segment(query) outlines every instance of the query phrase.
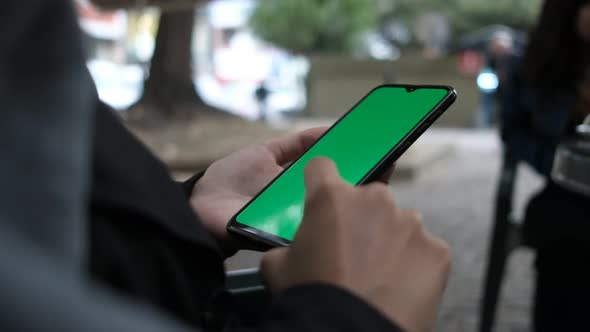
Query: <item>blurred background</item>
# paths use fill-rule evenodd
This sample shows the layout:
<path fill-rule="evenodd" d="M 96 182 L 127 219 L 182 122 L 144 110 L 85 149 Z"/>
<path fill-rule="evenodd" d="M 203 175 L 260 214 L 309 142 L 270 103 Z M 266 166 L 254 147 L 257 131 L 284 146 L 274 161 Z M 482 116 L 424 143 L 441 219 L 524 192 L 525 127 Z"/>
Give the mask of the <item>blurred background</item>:
<path fill-rule="evenodd" d="M 388 83 L 441 84 L 454 86 L 458 93 L 458 101 L 399 161 L 392 187 L 401 206 L 420 210 L 430 228 L 450 243 L 454 258 L 453 272 L 436 331 L 477 331 L 494 205 L 494 194 L 502 160 L 502 150 L 496 127 L 498 95 L 504 82 L 506 58 L 522 53 L 527 41 L 527 33 L 536 19 L 541 5 L 540 0 L 280 0 L 179 0 L 159 1 L 75 0 L 88 54 L 87 65 L 94 79 L 101 99 L 118 111 L 129 127 L 169 165 L 172 173 L 180 179 L 204 168 L 213 161 L 241 147 L 292 131 L 319 125 L 329 125 L 377 84 Z M 533 273 L 531 252 L 521 249 L 510 259 L 496 323 L 497 331 L 529 331 Z M 522 205 L 545 181 L 524 165 L 516 185 L 516 215 L 522 214 Z M 228 261 L 228 269 L 257 266 L 257 253 L 245 252 Z"/>

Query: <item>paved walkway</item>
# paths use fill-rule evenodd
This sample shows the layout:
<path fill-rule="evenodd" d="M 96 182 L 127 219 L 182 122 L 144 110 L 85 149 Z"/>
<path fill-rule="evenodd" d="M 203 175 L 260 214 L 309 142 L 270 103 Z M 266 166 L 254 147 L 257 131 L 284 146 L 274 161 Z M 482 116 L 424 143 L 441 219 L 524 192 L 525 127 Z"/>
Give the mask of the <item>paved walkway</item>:
<path fill-rule="evenodd" d="M 434 163 L 423 170 L 418 178 L 410 181 L 394 181 L 392 188 L 400 205 L 407 208 L 415 208 L 423 213 L 427 226 L 449 242 L 453 253 L 453 268 L 436 331 L 447 332 L 476 331 L 482 276 L 488 243 L 489 230 L 491 221 L 492 200 L 499 166 L 499 150 L 497 137 L 493 131 L 482 132 L 434 129 L 429 131 L 420 139 L 423 144 L 449 142 L 455 149 L 448 158 Z M 533 272 L 532 268 L 533 256 L 529 251 L 521 250 L 511 257 L 497 321 L 498 332 L 515 332 L 528 331 Z M 540 180 L 529 169 L 522 169 L 517 186 L 517 201 L 522 205 L 534 190 L 541 185 Z M 227 263 L 230 269 L 256 266 L 260 255 L 256 253 L 246 252 L 238 255 Z"/>

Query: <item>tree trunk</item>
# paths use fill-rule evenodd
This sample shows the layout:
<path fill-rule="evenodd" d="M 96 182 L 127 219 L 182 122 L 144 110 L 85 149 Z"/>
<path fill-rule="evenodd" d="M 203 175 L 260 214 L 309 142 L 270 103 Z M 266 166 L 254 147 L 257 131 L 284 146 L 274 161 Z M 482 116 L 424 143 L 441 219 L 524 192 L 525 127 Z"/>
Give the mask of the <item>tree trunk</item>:
<path fill-rule="evenodd" d="M 193 65 L 191 47 L 191 43 L 195 17 L 194 12 L 191 8 L 190 10 L 166 11 L 161 14 L 159 26 L 156 38 L 156 44 L 148 77 L 144 84 L 144 93 L 141 99 L 129 112 L 129 121 L 139 120 L 141 122 L 156 122 L 178 119 L 185 119 L 193 117 L 198 110 L 210 109 L 196 93 L 193 82 Z"/>

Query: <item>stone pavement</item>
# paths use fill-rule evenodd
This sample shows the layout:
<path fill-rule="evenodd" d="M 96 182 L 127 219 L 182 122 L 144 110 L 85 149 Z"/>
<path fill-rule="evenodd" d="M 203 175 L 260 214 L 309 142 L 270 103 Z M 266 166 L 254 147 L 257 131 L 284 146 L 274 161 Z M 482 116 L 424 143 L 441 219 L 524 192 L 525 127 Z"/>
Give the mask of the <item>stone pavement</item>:
<path fill-rule="evenodd" d="M 491 220 L 492 203 L 499 166 L 499 148 L 496 134 L 492 131 L 465 131 L 441 129 L 431 129 L 420 140 L 421 144 L 442 143 L 451 144 L 454 148 L 447 158 L 435 162 L 426 169 L 416 179 L 393 181 L 392 188 L 400 206 L 419 210 L 423 214 L 425 222 L 431 230 L 448 241 L 452 249 L 453 261 L 452 271 L 436 330 L 442 332 L 476 331 L 484 262 L 487 256 L 488 239 Z M 526 250 L 519 250 L 512 256 L 508 268 L 497 319 L 497 332 L 523 332 L 529 330 L 529 315 L 533 273 L 532 267 L 533 257 L 532 253 Z M 522 167 L 517 185 L 517 205 L 521 207 L 526 200 L 543 183 L 528 169 Z M 228 268 L 232 269 L 256 266 L 260 255 L 252 252 L 242 252 L 227 262 Z"/>

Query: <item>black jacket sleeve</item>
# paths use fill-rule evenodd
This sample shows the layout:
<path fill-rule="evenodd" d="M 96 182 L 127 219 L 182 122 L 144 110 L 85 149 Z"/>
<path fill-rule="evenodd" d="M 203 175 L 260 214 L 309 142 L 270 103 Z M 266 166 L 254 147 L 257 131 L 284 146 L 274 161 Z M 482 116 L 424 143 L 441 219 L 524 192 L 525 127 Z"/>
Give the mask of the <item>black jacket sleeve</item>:
<path fill-rule="evenodd" d="M 190 197 L 192 193 L 193 188 L 200 178 L 204 175 L 205 171 L 201 171 L 194 175 L 190 178 L 183 182 L 179 182 L 179 184 L 185 193 L 187 197 Z"/>
<path fill-rule="evenodd" d="M 381 331 L 400 332 L 401 330 L 396 324 L 387 319 L 375 309 L 345 290 L 332 286 L 318 284 L 293 287 L 277 298 L 271 306 L 269 313 L 263 321 L 261 331 L 285 331 L 289 332 L 310 331 L 324 331 L 329 332 L 334 331 L 345 332 L 368 331 L 376 332 Z"/>

